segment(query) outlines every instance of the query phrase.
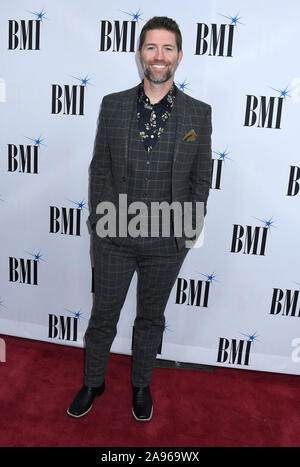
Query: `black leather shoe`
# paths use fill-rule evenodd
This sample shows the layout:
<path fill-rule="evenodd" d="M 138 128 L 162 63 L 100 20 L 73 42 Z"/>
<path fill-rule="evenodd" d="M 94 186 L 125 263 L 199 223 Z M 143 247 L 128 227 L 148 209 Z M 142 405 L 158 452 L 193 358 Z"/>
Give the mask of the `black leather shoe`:
<path fill-rule="evenodd" d="M 94 398 L 102 395 L 105 389 L 105 381 L 101 386 L 93 388 L 85 385 L 81 388 L 77 395 L 70 406 L 67 410 L 67 414 L 73 418 L 80 418 L 87 414 L 92 408 Z"/>
<path fill-rule="evenodd" d="M 152 399 L 151 396 L 149 386 L 145 387 L 140 387 L 142 388 L 132 386 L 133 392 L 133 402 L 132 413 L 135 420 L 141 422 L 147 422 L 152 419 L 153 411 Z"/>

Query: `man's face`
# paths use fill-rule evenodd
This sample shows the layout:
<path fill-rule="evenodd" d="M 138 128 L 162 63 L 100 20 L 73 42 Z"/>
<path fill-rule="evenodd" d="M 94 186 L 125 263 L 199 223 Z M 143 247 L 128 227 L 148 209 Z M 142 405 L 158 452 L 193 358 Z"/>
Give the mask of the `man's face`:
<path fill-rule="evenodd" d="M 173 79 L 174 74 L 182 58 L 182 51 L 179 52 L 177 48 L 175 33 L 162 29 L 155 29 L 153 30 L 147 31 L 142 49 L 138 53 L 144 72 L 146 78 L 153 83 L 157 84 L 161 84 Z"/>

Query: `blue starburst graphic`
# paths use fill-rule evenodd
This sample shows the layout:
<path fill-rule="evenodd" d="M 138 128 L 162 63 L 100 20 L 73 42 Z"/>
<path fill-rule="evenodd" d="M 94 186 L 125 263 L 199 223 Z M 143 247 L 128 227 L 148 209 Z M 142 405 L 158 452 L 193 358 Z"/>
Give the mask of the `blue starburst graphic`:
<path fill-rule="evenodd" d="M 228 159 L 229 160 L 233 160 L 227 156 L 229 155 L 227 154 L 230 154 L 230 152 L 227 152 L 227 148 L 228 149 L 227 147 L 223 152 L 213 151 L 215 154 L 219 156 L 219 159 L 224 161 Z"/>
<path fill-rule="evenodd" d="M 83 201 L 85 200 L 79 201 L 81 202 L 70 200 L 68 198 L 68 202 L 69 201 L 77 206 L 77 208 L 81 210 L 86 209 L 87 209 L 86 204 L 88 204 Z"/>
<path fill-rule="evenodd" d="M 38 263 L 40 260 L 45 261 L 42 257 L 40 250 L 38 253 L 33 253 L 25 250 L 26 252 L 27 253 L 35 258 L 33 259 L 36 260 Z"/>
<path fill-rule="evenodd" d="M 173 332 L 170 328 L 168 323 L 166 322 L 165 321 L 164 328 L 163 332 L 169 331 L 167 332 Z"/>
<path fill-rule="evenodd" d="M 83 313 L 81 312 L 81 308 L 80 310 L 75 312 L 66 308 L 65 309 L 65 310 L 72 314 L 76 318 L 80 321 L 81 319 L 85 319 L 87 318 L 83 317 Z"/>
<path fill-rule="evenodd" d="M 247 337 L 248 339 L 248 341 L 254 342 L 258 341 L 256 342 L 260 342 L 257 338 L 258 336 L 256 334 L 256 332 L 252 334 L 239 333 Z"/>
<path fill-rule="evenodd" d="M 200 274 L 205 277 L 206 277 L 208 283 L 209 282 L 219 282 L 215 279 L 216 275 L 214 273 L 208 274 L 204 274 L 198 271 L 196 271 Z"/>
<path fill-rule="evenodd" d="M 136 13 L 128 12 L 121 10 L 120 10 L 121 12 L 126 14 L 132 17 L 132 20 L 137 22 L 141 19 L 142 20 L 144 19 L 140 16 L 144 13 L 140 13 L 140 8 Z"/>
<path fill-rule="evenodd" d="M 279 93 L 279 97 L 286 99 L 284 98 L 289 97 L 291 97 L 289 93 L 290 93 L 290 91 L 287 87 L 283 89 L 277 89 L 270 86 L 269 87 Z"/>
<path fill-rule="evenodd" d="M 272 227 L 278 228 L 277 227 L 273 225 L 275 221 L 271 220 L 273 219 L 273 217 L 268 220 L 266 219 L 260 219 L 255 217 L 253 217 L 257 220 L 263 223 L 265 227 L 267 227 L 269 229 Z"/>
<path fill-rule="evenodd" d="M 41 142 L 45 140 L 41 139 L 41 136 L 37 137 L 39 138 L 33 138 L 25 137 L 28 139 L 34 142 L 34 145 L 40 147 L 40 145 L 45 145 L 45 144 Z"/>
<path fill-rule="evenodd" d="M 230 20 L 231 21 L 230 24 L 231 25 L 237 26 L 237 24 L 244 24 L 239 21 L 241 18 L 240 16 L 239 18 L 239 13 L 238 13 L 234 16 L 230 16 L 229 14 L 229 16 L 218 13 L 222 16 Z"/>
<path fill-rule="evenodd" d="M 191 89 L 186 86 L 189 84 L 186 79 L 182 82 L 177 82 L 175 83 L 178 88 L 182 91 L 185 92 L 185 90 L 189 90 Z"/>
<path fill-rule="evenodd" d="M 3 200 L 1 193 L 0 196 L 0 201 L 3 201 L 4 203 L 4 198 Z"/>
<path fill-rule="evenodd" d="M 91 85 L 93 84 L 89 82 L 91 78 L 88 78 L 88 73 L 84 78 L 72 76 L 75 79 L 79 81 L 80 81 L 81 85 L 85 87 L 87 87 L 87 85 Z"/>
<path fill-rule="evenodd" d="M 44 11 L 44 9 L 39 12 L 35 11 L 30 11 L 26 10 L 30 13 L 36 16 L 38 21 L 39 19 L 42 23 L 43 19 L 48 19 L 44 16 L 46 15 L 46 11 Z"/>

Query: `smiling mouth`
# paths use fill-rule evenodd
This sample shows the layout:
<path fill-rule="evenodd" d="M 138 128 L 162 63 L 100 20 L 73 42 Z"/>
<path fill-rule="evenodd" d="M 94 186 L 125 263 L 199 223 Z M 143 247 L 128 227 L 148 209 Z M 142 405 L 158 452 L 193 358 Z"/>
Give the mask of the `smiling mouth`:
<path fill-rule="evenodd" d="M 166 66 L 168 65 L 151 65 L 151 67 L 157 70 L 162 70 L 168 67 Z"/>

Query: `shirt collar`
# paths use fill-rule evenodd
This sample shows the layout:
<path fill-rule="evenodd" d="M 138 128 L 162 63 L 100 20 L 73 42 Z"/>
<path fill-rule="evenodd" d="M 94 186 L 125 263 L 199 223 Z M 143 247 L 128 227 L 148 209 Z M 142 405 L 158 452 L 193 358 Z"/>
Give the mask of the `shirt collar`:
<path fill-rule="evenodd" d="M 172 86 L 167 94 L 157 103 L 153 105 L 151 104 L 149 99 L 145 93 L 144 90 L 144 79 L 140 84 L 138 88 L 138 102 L 148 106 L 152 108 L 153 107 L 157 105 L 162 105 L 166 107 L 167 108 L 172 108 L 174 104 L 177 91 L 177 88 L 173 82 Z"/>

